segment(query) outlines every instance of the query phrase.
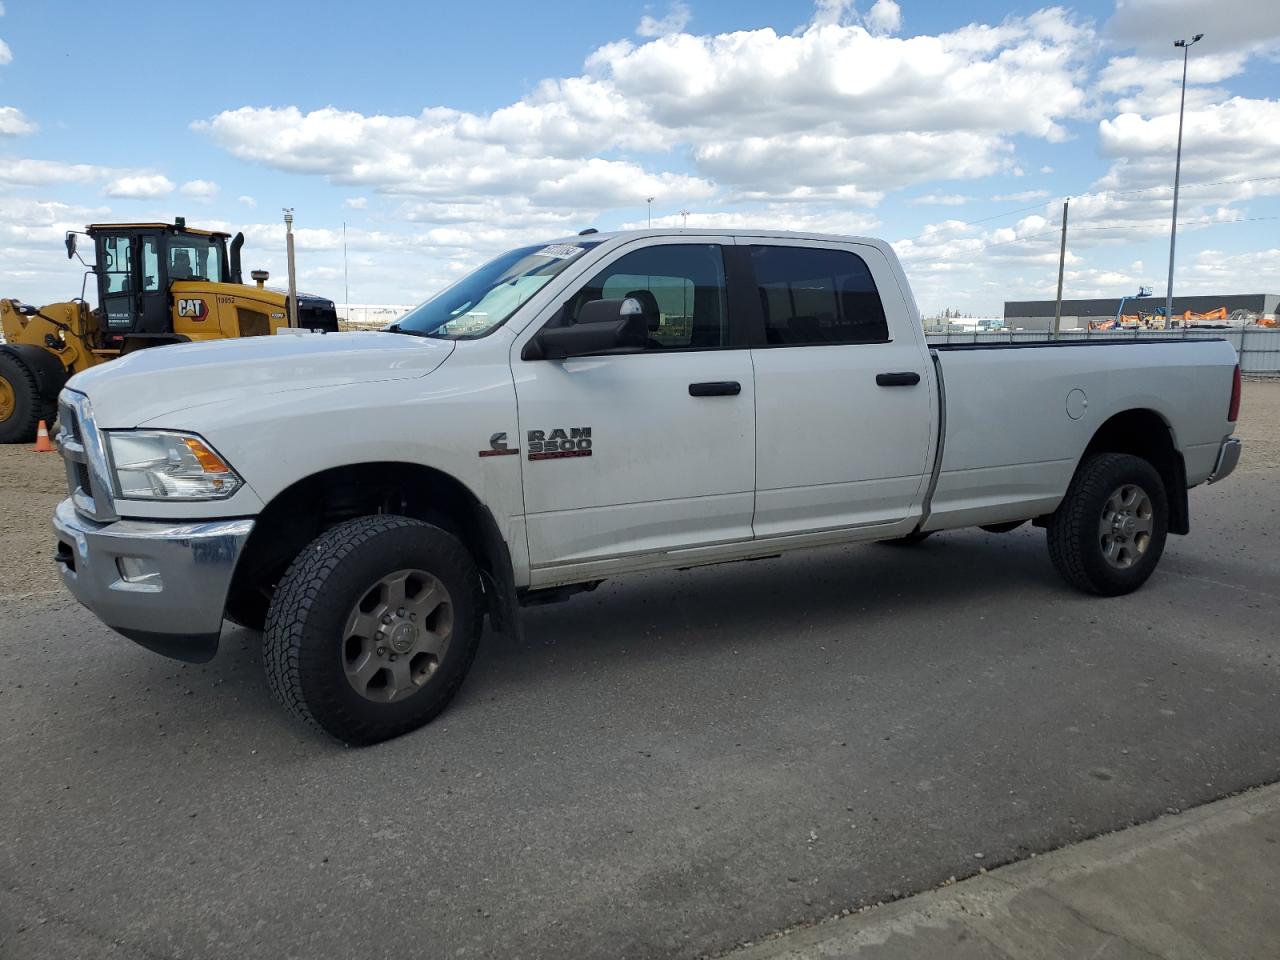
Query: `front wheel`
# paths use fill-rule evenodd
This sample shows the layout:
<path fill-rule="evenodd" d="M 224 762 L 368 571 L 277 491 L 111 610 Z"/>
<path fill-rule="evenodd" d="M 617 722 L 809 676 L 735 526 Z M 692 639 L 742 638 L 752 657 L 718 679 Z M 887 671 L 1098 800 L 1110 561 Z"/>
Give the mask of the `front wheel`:
<path fill-rule="evenodd" d="M 35 439 L 39 420 L 53 421 L 55 409 L 53 404 L 41 396 L 35 376 L 23 362 L 11 353 L 0 352 L 0 444 L 31 442 Z"/>
<path fill-rule="evenodd" d="M 1158 563 L 1166 541 L 1168 522 L 1167 494 L 1161 476 L 1148 461 L 1128 454 L 1105 453 L 1094 455 L 1081 464 L 1062 503 L 1050 519 L 1047 530 L 1049 553 L 1058 572 L 1070 583 L 1083 591 L 1104 596 L 1116 596 L 1134 591 L 1148 579 Z"/>
<path fill-rule="evenodd" d="M 267 679 L 276 698 L 301 720 L 349 744 L 364 745 L 398 736 L 425 724 L 443 710 L 460 687 L 474 658 L 482 627 L 482 598 L 479 573 L 470 554 L 460 541 L 436 526 L 400 516 L 371 516 L 348 521 L 322 534 L 299 554 L 280 581 L 267 611 L 263 645 Z"/>

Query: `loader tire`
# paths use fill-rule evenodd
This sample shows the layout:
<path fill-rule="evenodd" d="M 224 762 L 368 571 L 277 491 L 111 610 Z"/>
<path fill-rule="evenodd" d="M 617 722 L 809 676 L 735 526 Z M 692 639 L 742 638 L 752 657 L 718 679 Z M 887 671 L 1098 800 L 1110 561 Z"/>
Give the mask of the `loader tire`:
<path fill-rule="evenodd" d="M 1136 590 L 1151 576 L 1162 554 L 1167 536 L 1169 512 L 1166 488 L 1157 470 L 1145 459 L 1128 454 L 1102 453 L 1090 456 L 1080 464 L 1063 500 L 1047 524 L 1047 542 L 1052 562 L 1065 581 L 1085 592 L 1103 596 L 1119 596 Z"/>
<path fill-rule="evenodd" d="M 325 532 L 301 551 L 280 582 L 269 606 L 263 640 L 264 665 L 271 691 L 286 708 L 305 723 L 351 745 L 373 744 L 421 727 L 442 711 L 459 689 L 474 659 L 484 622 L 480 574 L 470 553 L 458 538 L 431 524 L 400 516 L 380 515 L 355 518 Z"/>
<path fill-rule="evenodd" d="M 0 352 L 0 444 L 34 442 L 39 420 L 52 421 L 55 413 L 55 405 L 40 395 L 35 375 L 21 360 L 7 352 Z"/>

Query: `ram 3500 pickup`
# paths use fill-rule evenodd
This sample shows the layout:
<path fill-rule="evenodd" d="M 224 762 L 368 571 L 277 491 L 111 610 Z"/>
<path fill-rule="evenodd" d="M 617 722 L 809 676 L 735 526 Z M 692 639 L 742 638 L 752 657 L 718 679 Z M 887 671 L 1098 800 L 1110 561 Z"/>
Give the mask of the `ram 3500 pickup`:
<path fill-rule="evenodd" d="M 150 649 L 193 662 L 214 656 L 225 618 L 263 632 L 265 670 L 276 697 L 299 718 L 349 743 L 371 743 L 419 727 L 443 709 L 471 666 L 486 615 L 497 630 L 516 629 L 520 605 L 562 598 L 619 574 L 772 556 L 783 551 L 858 541 L 915 542 L 936 531 L 975 525 L 1002 532 L 1029 520 L 1046 529 L 1051 560 L 1070 585 L 1104 597 L 1133 591 L 1153 573 L 1168 534 L 1189 532 L 1187 488 L 1225 478 L 1238 462 L 1239 373 L 1234 348 L 1222 341 L 1065 342 L 929 347 L 906 278 L 890 246 L 878 240 L 772 232 L 679 230 L 586 234 L 509 251 L 376 333 L 287 335 L 142 351 L 72 377 L 60 399 L 61 446 L 71 496 L 56 509 L 57 560 L 68 588 L 109 626 Z"/>

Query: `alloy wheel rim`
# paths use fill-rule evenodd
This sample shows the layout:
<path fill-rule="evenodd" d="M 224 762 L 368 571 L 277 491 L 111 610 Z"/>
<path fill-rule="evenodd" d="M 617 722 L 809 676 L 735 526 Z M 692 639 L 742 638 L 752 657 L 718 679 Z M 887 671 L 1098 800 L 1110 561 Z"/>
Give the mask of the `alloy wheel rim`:
<path fill-rule="evenodd" d="M 352 688 L 363 698 L 380 703 L 398 702 L 413 695 L 429 682 L 443 660 L 453 633 L 454 615 L 450 594 L 438 578 L 421 569 L 406 569 L 393 572 L 375 581 L 358 598 L 346 620 L 340 650 L 345 675 Z"/>
<path fill-rule="evenodd" d="M 1154 513 L 1151 498 L 1141 486 L 1131 483 L 1120 485 L 1107 499 L 1103 507 L 1099 523 L 1099 544 L 1104 560 L 1115 569 L 1128 569 L 1141 560 L 1149 547 L 1154 527 Z"/>

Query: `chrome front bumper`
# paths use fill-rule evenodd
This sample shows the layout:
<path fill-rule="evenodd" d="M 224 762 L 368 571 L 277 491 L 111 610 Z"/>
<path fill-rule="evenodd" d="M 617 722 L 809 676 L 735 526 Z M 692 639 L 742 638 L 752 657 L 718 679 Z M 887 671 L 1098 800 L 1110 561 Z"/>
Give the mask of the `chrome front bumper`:
<path fill-rule="evenodd" d="M 1230 437 L 1222 441 L 1217 460 L 1213 471 L 1208 479 L 1208 483 L 1215 483 L 1230 475 L 1238 464 L 1242 451 L 1242 441 L 1234 437 Z"/>
<path fill-rule="evenodd" d="M 89 520 L 77 512 L 70 498 L 58 505 L 52 523 L 57 541 L 56 560 L 63 580 L 76 599 L 116 631 L 146 647 L 164 655 L 192 662 L 211 660 L 217 650 L 226 599 L 237 560 L 253 528 L 254 520 L 242 519 L 188 523 L 122 520 L 106 523 Z"/>

